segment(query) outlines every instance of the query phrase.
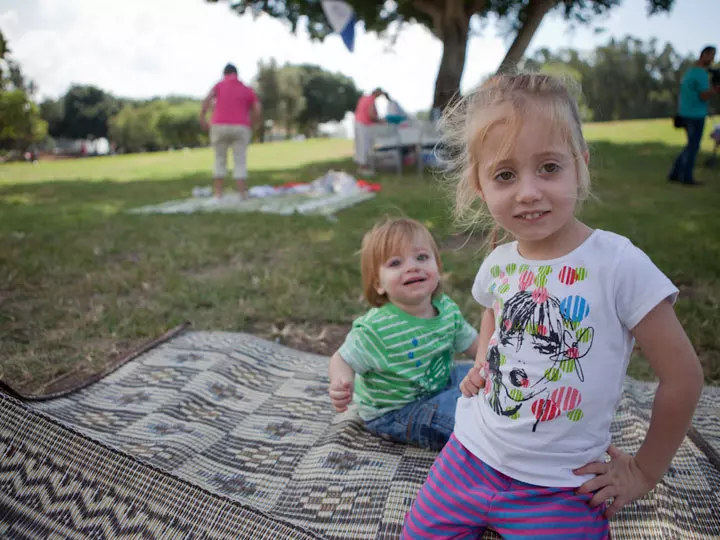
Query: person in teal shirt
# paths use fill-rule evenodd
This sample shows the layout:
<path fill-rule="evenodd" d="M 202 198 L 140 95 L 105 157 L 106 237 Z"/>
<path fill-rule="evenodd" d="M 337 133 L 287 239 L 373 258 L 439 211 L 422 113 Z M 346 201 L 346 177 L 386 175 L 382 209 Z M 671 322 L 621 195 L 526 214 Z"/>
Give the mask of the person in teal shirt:
<path fill-rule="evenodd" d="M 700 148 L 704 127 L 705 119 L 708 114 L 708 101 L 712 95 L 718 92 L 719 87 L 711 87 L 707 68 L 713 64 L 716 51 L 716 47 L 708 46 L 703 49 L 699 59 L 684 75 L 681 82 L 678 103 L 678 114 L 686 131 L 688 141 L 686 146 L 675 159 L 668 178 L 672 182 L 680 182 L 684 185 L 695 186 L 700 184 L 694 179 L 693 173 L 696 158 Z"/>

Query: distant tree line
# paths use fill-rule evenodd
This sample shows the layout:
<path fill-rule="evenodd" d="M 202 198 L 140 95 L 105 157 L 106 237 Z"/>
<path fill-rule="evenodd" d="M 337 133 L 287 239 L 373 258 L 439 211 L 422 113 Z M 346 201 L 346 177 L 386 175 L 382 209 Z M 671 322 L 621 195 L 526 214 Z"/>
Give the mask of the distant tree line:
<path fill-rule="evenodd" d="M 11 51 L 5 38 L 0 31 L 0 151 L 22 151 L 45 138 L 47 134 L 48 125 L 42 118 L 40 111 L 34 100 L 36 88 L 32 81 L 27 80 L 23 75 L 20 67 L 10 56 Z"/>
<path fill-rule="evenodd" d="M 22 149 L 50 137 L 71 139 L 107 137 L 119 150 L 130 152 L 207 144 L 207 134 L 202 131 L 199 120 L 200 99 L 180 96 L 135 100 L 119 98 L 97 87 L 74 85 L 58 100 L 46 100 L 38 105 L 34 102 L 35 86 L 23 76 L 19 66 L 9 58 L 7 44 L 0 34 L 0 149 Z M 566 49 L 555 50 L 541 49 L 520 63 L 522 69 L 560 73 L 578 80 L 583 90 L 581 106 L 585 120 L 602 121 L 671 117 L 675 112 L 680 81 L 684 72 L 696 59 L 697 55 L 682 56 L 669 43 L 661 47 L 655 39 L 646 42 L 630 37 L 613 39 L 589 52 Z M 265 140 L 268 129 L 276 137 L 303 134 L 309 137 L 318 135 L 320 123 L 342 120 L 347 111 L 353 111 L 360 94 L 351 78 L 308 64 L 279 66 L 273 61 L 259 63 L 257 75 L 251 82 L 263 103 L 263 123 L 255 128 L 254 140 Z M 420 111 L 418 117 L 427 118 L 427 111 Z M 720 104 L 716 101 L 711 105 L 718 111 Z"/>
<path fill-rule="evenodd" d="M 655 39 L 646 43 L 631 37 L 619 40 L 611 39 L 606 45 L 600 46 L 587 55 L 571 49 L 555 51 L 541 49 L 521 64 L 524 69 L 560 72 L 581 82 L 583 95 L 581 104 L 587 120 L 604 121 L 669 117 L 675 114 L 680 83 L 684 72 L 697 60 L 700 51 L 690 56 L 682 56 L 668 44 L 660 47 Z"/>
<path fill-rule="evenodd" d="M 73 139 L 107 137 L 120 149 L 128 152 L 151 151 L 173 147 L 193 147 L 207 144 L 207 134 L 201 128 L 199 120 L 201 100 L 187 97 L 175 96 L 145 100 L 134 100 L 118 98 L 94 86 L 74 85 L 58 100 L 45 100 L 40 105 L 41 116 L 48 123 L 48 132 L 52 137 Z M 263 103 L 263 123 L 255 128 L 255 140 L 263 140 L 267 129 L 280 130 L 285 138 L 301 133 L 307 136 L 317 136 L 320 123 L 343 120 L 346 111 L 352 111 L 361 94 L 351 79 L 343 75 L 329 72 L 315 65 L 287 65 L 280 67 L 271 62 L 259 64 L 257 77 L 252 83 Z"/>

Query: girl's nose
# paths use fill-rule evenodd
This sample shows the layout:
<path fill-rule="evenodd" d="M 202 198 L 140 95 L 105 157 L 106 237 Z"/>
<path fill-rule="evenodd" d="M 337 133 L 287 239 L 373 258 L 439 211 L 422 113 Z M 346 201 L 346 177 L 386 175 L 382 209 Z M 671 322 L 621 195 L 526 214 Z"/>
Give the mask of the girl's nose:
<path fill-rule="evenodd" d="M 540 180 L 533 174 L 525 174 L 520 177 L 518 183 L 518 190 L 516 196 L 518 202 L 522 202 L 524 203 L 538 201 L 542 196 L 542 192 L 539 184 Z"/>

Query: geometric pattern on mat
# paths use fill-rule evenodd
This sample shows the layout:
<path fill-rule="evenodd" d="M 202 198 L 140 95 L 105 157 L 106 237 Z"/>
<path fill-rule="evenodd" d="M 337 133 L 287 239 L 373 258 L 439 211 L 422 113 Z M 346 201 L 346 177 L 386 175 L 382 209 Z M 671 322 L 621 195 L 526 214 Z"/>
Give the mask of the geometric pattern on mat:
<path fill-rule="evenodd" d="M 327 358 L 293 350 L 250 335 L 233 333 L 187 332 L 142 354 L 90 386 L 50 400 L 24 403 L 0 393 L 0 533 L 12 538 L 239 538 L 267 539 L 316 538 L 349 539 L 397 538 L 405 515 L 437 454 L 369 435 L 353 412 L 334 415 L 327 396 Z M 712 446 L 720 449 L 717 419 L 720 395 L 715 389 L 706 389 L 695 425 L 707 442 L 699 445 L 687 437 L 662 483 L 649 495 L 629 506 L 610 522 L 614 539 L 715 539 L 720 537 L 720 472 L 713 463 Z M 644 436 L 652 404 L 653 385 L 628 379 L 613 427 L 613 442 L 625 451 L 636 451 Z M 483 538 L 498 538 L 490 532 Z"/>

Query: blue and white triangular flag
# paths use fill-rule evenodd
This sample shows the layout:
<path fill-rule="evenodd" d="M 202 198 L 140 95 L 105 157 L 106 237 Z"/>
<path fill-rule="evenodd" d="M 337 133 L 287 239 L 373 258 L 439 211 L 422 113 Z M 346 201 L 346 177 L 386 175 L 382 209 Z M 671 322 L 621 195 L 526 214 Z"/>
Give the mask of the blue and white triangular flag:
<path fill-rule="evenodd" d="M 347 48 L 351 53 L 354 49 L 354 30 L 356 18 L 353 8 L 346 2 L 339 0 L 322 0 L 321 4 L 329 24 L 333 31 L 340 35 Z"/>

